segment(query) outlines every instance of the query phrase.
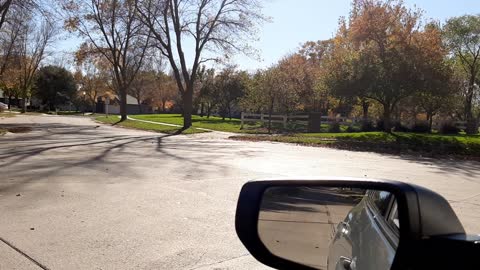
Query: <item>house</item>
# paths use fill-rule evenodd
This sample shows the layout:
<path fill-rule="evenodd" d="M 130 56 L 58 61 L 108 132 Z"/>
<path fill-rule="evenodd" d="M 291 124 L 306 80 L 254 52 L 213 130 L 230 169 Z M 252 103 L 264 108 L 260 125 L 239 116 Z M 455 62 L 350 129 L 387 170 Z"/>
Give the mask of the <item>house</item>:
<path fill-rule="evenodd" d="M 1 102 L 8 105 L 8 104 L 12 106 L 20 107 L 22 99 L 19 98 L 14 96 L 8 97 L 10 96 L 6 95 L 2 89 L 0 89 L 0 102 Z"/>
<path fill-rule="evenodd" d="M 96 113 L 107 113 L 107 105 L 108 107 L 108 114 L 120 114 L 120 98 L 116 95 L 107 95 L 100 96 L 97 100 L 97 108 Z M 146 104 L 140 104 L 139 106 L 137 99 L 131 95 L 127 95 L 127 114 L 146 114 L 153 113 L 152 107 Z M 108 104 L 106 104 L 107 97 L 109 100 Z"/>

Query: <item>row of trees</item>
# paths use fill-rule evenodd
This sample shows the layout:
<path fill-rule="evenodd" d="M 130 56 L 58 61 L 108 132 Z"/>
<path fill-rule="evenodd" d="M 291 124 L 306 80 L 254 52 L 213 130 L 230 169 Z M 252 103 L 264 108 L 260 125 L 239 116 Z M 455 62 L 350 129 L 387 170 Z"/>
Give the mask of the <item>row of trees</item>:
<path fill-rule="evenodd" d="M 260 1 L 254 0 L 201 0 L 195 1 L 175 0 L 63 0 L 61 4 L 62 15 L 65 20 L 65 28 L 85 38 L 89 48 L 89 53 L 99 55 L 107 62 L 111 73 L 111 85 L 120 98 L 121 103 L 120 110 L 122 120 L 126 120 L 126 94 L 135 87 L 134 83 L 149 59 L 161 57 L 168 62 L 181 98 L 184 118 L 184 128 L 189 128 L 192 123 L 193 99 L 199 68 L 203 63 L 222 60 L 217 55 L 231 54 L 237 52 L 250 52 L 247 41 L 252 38 L 257 25 L 265 19 L 259 12 L 261 10 Z M 193 43 L 193 49 L 187 51 L 186 43 Z M 159 62 L 153 65 L 159 66 Z M 207 51 L 211 52 L 208 56 Z"/>
<path fill-rule="evenodd" d="M 200 113 L 200 116 L 204 116 L 209 117 L 213 113 L 219 114 L 224 119 L 227 117 L 232 118 L 233 111 L 238 109 L 238 102 L 244 95 L 249 83 L 249 74 L 244 71 L 238 71 L 235 66 L 229 66 L 217 73 L 214 69 L 206 69 L 204 65 L 198 72 L 198 82 L 197 87 L 194 88 L 194 110 Z"/>
<path fill-rule="evenodd" d="M 383 119 L 385 130 L 389 131 L 393 121 L 424 114 L 431 127 L 434 116 L 468 121 L 467 133 L 476 133 L 479 116 L 478 89 L 480 62 L 480 16 L 464 16 L 450 19 L 443 25 L 434 21 L 425 21 L 420 10 L 407 8 L 402 1 L 354 0 L 348 18 L 340 18 L 338 30 L 332 39 L 304 43 L 299 51 L 284 58 L 270 68 L 249 74 L 230 65 L 218 72 L 204 67 L 208 61 L 222 62 L 232 54 L 239 52 L 252 54 L 247 42 L 255 37 L 255 29 L 267 19 L 261 14 L 260 0 L 62 0 L 55 14 L 65 20 L 64 28 L 86 39 L 75 55 L 76 71 L 74 75 L 77 84 L 93 106 L 98 97 L 113 92 L 120 98 L 122 120 L 126 119 L 126 94 L 134 95 L 139 102 L 149 103 L 164 110 L 167 102 L 174 100 L 184 115 L 184 128 L 191 127 L 191 112 L 198 111 L 203 115 L 220 114 L 224 117 L 232 117 L 232 112 L 239 109 L 258 112 L 274 113 L 319 112 L 333 114 L 360 115 L 366 119 L 377 116 Z M 26 98 L 32 90 L 35 74 L 48 53 L 48 48 L 56 36 L 58 30 L 50 18 L 55 18 L 40 1 L 1 0 L 0 5 L 1 48 L 0 71 L 0 82 L 8 95 L 19 95 Z M 167 75 L 163 71 L 167 64 L 171 72 Z"/>
<path fill-rule="evenodd" d="M 391 131 L 392 121 L 408 117 L 416 119 L 419 114 L 425 115 L 431 129 L 433 116 L 438 115 L 445 118 L 467 121 L 467 133 L 478 133 L 479 105 L 480 53 L 480 16 L 465 16 L 449 19 L 442 27 L 439 22 L 432 21 L 424 22 L 421 10 L 406 8 L 402 1 L 354 0 L 349 18 L 340 18 L 338 31 L 332 39 L 322 41 L 305 43 L 298 52 L 283 59 L 267 70 L 259 71 L 252 76 L 252 83 L 241 103 L 245 110 L 289 113 L 301 111 L 320 111 L 326 113 L 356 114 L 368 118 L 372 108 L 376 115 L 383 119 L 384 130 Z"/>

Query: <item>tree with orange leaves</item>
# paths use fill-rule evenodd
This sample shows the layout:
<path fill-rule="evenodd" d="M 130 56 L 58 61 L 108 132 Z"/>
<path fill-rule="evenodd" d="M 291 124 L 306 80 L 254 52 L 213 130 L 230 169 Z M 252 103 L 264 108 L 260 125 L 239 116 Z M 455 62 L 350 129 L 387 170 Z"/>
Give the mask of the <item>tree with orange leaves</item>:
<path fill-rule="evenodd" d="M 438 77 L 441 69 L 445 69 L 443 60 L 446 55 L 438 32 L 422 27 L 421 20 L 422 11 L 415 9 L 408 9 L 401 0 L 388 1 L 372 0 L 354 0 L 348 21 L 342 18 L 338 32 L 334 40 L 334 48 L 327 66 L 329 73 L 325 79 L 325 83 L 336 95 L 345 96 L 356 96 L 378 102 L 383 108 L 384 131 L 390 132 L 392 113 L 400 101 L 420 91 L 425 91 L 430 87 L 435 87 L 430 82 Z M 435 78 L 426 78 L 431 75 Z"/>

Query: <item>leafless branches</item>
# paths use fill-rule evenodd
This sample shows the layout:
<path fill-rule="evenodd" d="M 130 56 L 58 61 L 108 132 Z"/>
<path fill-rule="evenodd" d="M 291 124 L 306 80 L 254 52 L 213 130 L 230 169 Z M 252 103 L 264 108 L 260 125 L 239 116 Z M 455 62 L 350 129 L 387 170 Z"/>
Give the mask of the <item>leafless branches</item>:
<path fill-rule="evenodd" d="M 184 103 L 184 128 L 191 127 L 191 121 L 193 90 L 198 68 L 201 64 L 211 60 L 219 61 L 221 57 L 206 57 L 203 52 L 208 51 L 218 54 L 220 52 L 227 55 L 238 52 L 251 53 L 248 41 L 255 38 L 256 25 L 266 20 L 260 12 L 261 8 L 260 1 L 256 0 L 137 0 L 137 10 L 141 20 L 150 30 L 155 40 L 155 46 L 169 61 Z M 185 50 L 187 41 L 193 43 L 193 50 L 187 54 Z"/>
<path fill-rule="evenodd" d="M 75 1 L 64 1 L 62 5 L 65 21 L 65 28 L 78 33 L 94 46 L 97 52 L 103 55 L 110 63 L 114 79 L 113 85 L 114 85 L 121 101 L 120 112 L 123 120 L 126 120 L 126 96 L 130 86 L 142 65 L 148 51 L 151 37 L 150 32 L 138 19 L 137 13 L 135 7 L 135 1 L 131 0 L 114 0 L 110 1 L 102 0 L 77 0 Z"/>

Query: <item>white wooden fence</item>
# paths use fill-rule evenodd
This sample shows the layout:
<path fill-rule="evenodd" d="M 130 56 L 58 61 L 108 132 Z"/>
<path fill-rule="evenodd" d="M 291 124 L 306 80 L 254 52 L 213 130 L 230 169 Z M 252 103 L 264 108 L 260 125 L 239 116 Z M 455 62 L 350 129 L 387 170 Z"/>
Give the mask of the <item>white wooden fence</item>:
<path fill-rule="evenodd" d="M 465 130 L 467 127 L 467 122 L 465 121 L 453 121 L 453 123 L 452 124 L 459 129 Z M 437 121 L 435 122 L 433 122 L 432 128 L 437 130 L 440 129 L 443 124 L 443 122 Z"/>
<path fill-rule="evenodd" d="M 454 122 L 454 124 L 457 128 L 465 130 L 467 127 L 467 122 L 465 121 L 458 121 Z"/>
<path fill-rule="evenodd" d="M 244 123 L 249 122 L 256 122 L 269 123 L 267 122 L 276 123 L 282 123 L 284 128 L 286 128 L 288 120 L 288 116 L 284 115 L 273 115 L 265 114 L 261 113 L 261 114 L 246 113 L 242 112 L 241 115 L 241 127 L 239 128 L 243 129 Z M 308 121 L 308 117 L 307 115 L 307 119 Z"/>
<path fill-rule="evenodd" d="M 291 122 L 301 125 L 308 125 L 309 119 L 309 115 L 283 115 L 275 114 L 270 115 L 261 113 L 262 114 L 247 113 L 241 112 L 241 128 L 243 128 L 245 122 L 256 122 L 269 123 L 269 119 L 271 123 L 281 123 L 285 129 L 290 121 Z M 344 125 L 350 126 L 358 123 L 363 120 L 359 118 L 335 117 L 325 116 L 321 116 L 321 123 L 327 124 L 338 123 Z"/>
<path fill-rule="evenodd" d="M 307 126 L 309 122 L 309 115 L 288 115 L 272 114 L 271 117 L 267 114 L 262 113 L 260 114 L 249 113 L 241 112 L 241 129 L 243 129 L 244 124 L 248 122 L 255 122 L 268 123 L 271 118 L 271 123 L 279 123 L 283 125 L 283 129 L 287 127 L 288 123 L 292 123 Z M 336 123 L 347 126 L 351 126 L 356 124 L 360 124 L 363 120 L 363 118 L 334 117 L 328 116 L 321 116 L 321 124 L 331 124 Z M 453 123 L 457 128 L 465 130 L 467 122 L 465 121 L 454 121 Z M 433 129 L 439 129 L 441 125 L 441 122 L 433 122 Z M 408 126 L 413 126 L 413 123 L 410 125 Z"/>

